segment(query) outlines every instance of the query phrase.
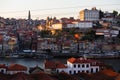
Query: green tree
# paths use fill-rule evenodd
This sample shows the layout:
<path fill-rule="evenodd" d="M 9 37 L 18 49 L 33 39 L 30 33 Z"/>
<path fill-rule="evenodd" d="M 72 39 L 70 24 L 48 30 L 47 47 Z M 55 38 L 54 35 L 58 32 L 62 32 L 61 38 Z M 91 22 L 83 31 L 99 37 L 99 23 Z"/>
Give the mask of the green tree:
<path fill-rule="evenodd" d="M 47 30 L 43 30 L 39 32 L 39 35 L 42 37 L 50 37 L 51 36 L 51 32 Z"/>
<path fill-rule="evenodd" d="M 113 10 L 113 13 L 114 17 L 118 15 L 118 11 Z"/>
<path fill-rule="evenodd" d="M 91 30 L 91 31 L 84 34 L 86 35 L 82 37 L 81 40 L 89 40 L 90 41 L 95 40 L 96 36 L 95 33 L 97 33 L 93 30 Z"/>
<path fill-rule="evenodd" d="M 117 16 L 120 16 L 120 12 L 119 15 Z"/>

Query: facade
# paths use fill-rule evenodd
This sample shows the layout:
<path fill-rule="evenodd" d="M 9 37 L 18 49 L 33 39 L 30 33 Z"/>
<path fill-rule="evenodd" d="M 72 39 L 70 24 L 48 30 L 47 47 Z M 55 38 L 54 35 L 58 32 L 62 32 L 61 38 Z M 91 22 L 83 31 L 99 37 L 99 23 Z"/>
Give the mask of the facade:
<path fill-rule="evenodd" d="M 118 33 L 119 35 L 119 30 L 109 29 L 97 29 L 96 31 L 96 35 L 102 35 L 106 38 L 115 37 L 117 37 Z"/>
<path fill-rule="evenodd" d="M 63 26 L 63 24 L 61 23 L 55 23 L 57 24 L 52 24 L 52 29 L 58 30 L 62 30 Z"/>
<path fill-rule="evenodd" d="M 91 10 L 85 9 L 81 11 L 80 12 L 80 20 L 83 21 L 95 21 L 99 20 L 99 10 L 95 9 L 97 8 L 92 8 Z"/>
<path fill-rule="evenodd" d="M 5 74 L 6 72 L 7 67 L 6 66 L 5 64 L 0 64 L 0 72 Z"/>
<path fill-rule="evenodd" d="M 93 27 L 93 23 L 90 21 L 81 21 L 76 24 L 75 25 L 79 27 L 77 28 L 92 28 Z"/>
<path fill-rule="evenodd" d="M 4 64 L 0 64 L 0 72 L 6 74 L 15 74 L 20 72 L 27 73 L 27 67 L 19 64 L 12 64 L 8 66 L 7 66 Z"/>
<path fill-rule="evenodd" d="M 80 21 L 78 22 L 68 23 L 67 26 L 67 28 L 83 28 L 81 29 L 86 28 L 92 28 L 93 26 L 93 22 L 91 21 Z"/>
<path fill-rule="evenodd" d="M 102 20 L 104 21 L 113 22 L 114 18 L 112 17 L 103 17 Z"/>
<path fill-rule="evenodd" d="M 37 45 L 37 52 L 45 53 L 43 51 L 48 49 L 52 51 L 58 51 L 58 45 L 53 43 L 54 39 L 55 38 L 38 38 Z M 52 41 L 52 39 L 53 39 L 53 40 Z"/>
<path fill-rule="evenodd" d="M 45 63 L 45 70 L 50 71 L 52 72 L 53 70 L 57 72 L 57 73 L 61 72 L 65 72 L 69 74 L 76 74 L 81 72 L 88 73 L 95 73 L 99 71 L 104 68 L 102 63 L 97 61 L 84 58 L 80 57 L 82 58 L 70 58 L 67 60 L 67 64 L 58 64 L 54 62 L 55 63 L 47 61 Z"/>

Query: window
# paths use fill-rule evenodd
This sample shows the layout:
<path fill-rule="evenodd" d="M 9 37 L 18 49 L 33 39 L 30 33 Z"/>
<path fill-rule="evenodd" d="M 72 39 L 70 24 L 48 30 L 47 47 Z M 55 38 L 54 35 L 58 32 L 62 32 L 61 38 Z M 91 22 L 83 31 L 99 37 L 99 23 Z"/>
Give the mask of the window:
<path fill-rule="evenodd" d="M 4 73 L 4 70 L 1 70 L 1 73 Z"/>
<path fill-rule="evenodd" d="M 80 73 L 80 71 L 77 72 Z"/>
<path fill-rule="evenodd" d="M 80 66 L 80 64 L 78 64 L 78 69 Z"/>
<path fill-rule="evenodd" d="M 59 70 L 57 70 L 57 73 L 59 73 Z"/>
<path fill-rule="evenodd" d="M 83 63 L 82 67 L 85 67 Z"/>
<path fill-rule="evenodd" d="M 93 68 L 91 68 L 91 73 L 93 73 Z"/>
<path fill-rule="evenodd" d="M 76 71 L 74 69 L 74 74 L 76 74 Z"/>
<path fill-rule="evenodd" d="M 75 63 L 74 65 L 74 69 L 76 67 Z"/>
<path fill-rule="evenodd" d="M 73 72 L 69 71 L 69 75 L 70 74 Z"/>
<path fill-rule="evenodd" d="M 86 72 L 87 73 L 89 73 L 88 69 Z"/>
<path fill-rule="evenodd" d="M 96 68 L 96 72 L 98 72 L 98 68 Z"/>
<path fill-rule="evenodd" d="M 86 67 L 89 67 L 89 64 L 87 64 Z"/>
<path fill-rule="evenodd" d="M 84 70 L 81 72 L 84 73 Z"/>

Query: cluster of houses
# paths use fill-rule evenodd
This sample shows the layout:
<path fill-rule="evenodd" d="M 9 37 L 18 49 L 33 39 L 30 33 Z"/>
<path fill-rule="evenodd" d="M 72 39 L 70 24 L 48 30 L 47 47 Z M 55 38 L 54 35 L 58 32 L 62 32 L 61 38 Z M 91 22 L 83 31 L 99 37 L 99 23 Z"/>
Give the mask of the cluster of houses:
<path fill-rule="evenodd" d="M 95 73 L 100 71 L 101 70 L 105 69 L 105 64 L 102 63 L 98 61 L 85 58 L 82 57 L 78 58 L 72 58 L 74 57 L 70 58 L 67 60 L 67 64 L 64 64 L 60 62 L 56 62 L 45 60 L 43 69 L 42 69 L 39 67 L 38 66 L 34 67 L 28 69 L 27 67 L 23 65 L 19 64 L 12 64 L 8 65 L 8 66 L 4 64 L 0 64 L 0 72 L 6 74 L 14 74 L 22 72 L 23 73 L 28 73 L 28 70 L 29 70 L 29 73 L 32 73 L 30 74 L 39 72 L 52 73 L 57 73 L 64 72 L 70 74 L 74 74 L 82 72 L 85 73 Z"/>
<path fill-rule="evenodd" d="M 29 68 L 23 65 L 14 63 L 14 64 L 7 65 L 5 64 L 0 64 L 0 73 L 9 74 L 13 75 L 11 74 L 21 73 L 27 73 L 28 75 L 28 73 L 32 74 L 40 72 L 41 72 L 45 71 L 37 65 L 38 66 L 33 67 L 29 67 Z"/>
<path fill-rule="evenodd" d="M 74 19 L 73 17 L 67 18 L 62 18 L 59 20 L 55 18 L 57 17 L 51 18 L 47 17 L 47 19 L 45 20 L 33 20 L 31 19 L 30 10 L 29 13 L 27 21 L 26 19 L 8 19 L 10 18 L 5 19 L 1 17 L 0 18 L 0 48 L 1 52 L 0 53 L 8 53 L 21 51 L 26 52 L 41 52 L 44 50 L 48 49 L 52 51 L 53 52 L 57 52 L 68 53 L 73 51 L 73 53 L 78 52 L 82 51 L 80 50 L 85 50 L 90 52 L 96 50 L 96 48 L 100 50 L 104 50 L 106 51 L 112 49 L 116 50 L 120 50 L 120 44 L 114 45 L 114 47 L 112 47 L 113 43 L 112 45 L 108 44 L 109 39 L 114 38 L 115 38 L 120 34 L 119 31 L 120 30 L 119 25 L 120 18 L 117 16 L 113 15 L 113 13 L 105 12 L 105 13 L 100 10 L 97 10 L 95 7 L 90 10 L 86 9 L 80 11 L 79 15 L 80 15 L 79 19 Z M 79 32 L 78 33 L 82 32 L 83 35 L 80 36 L 84 36 L 84 33 L 91 30 L 95 30 L 97 36 L 103 36 L 106 40 L 107 38 L 106 42 L 101 40 L 98 44 L 97 42 L 99 41 L 89 42 L 91 41 L 77 41 L 73 38 L 68 39 L 68 38 L 66 37 L 71 35 L 63 34 L 60 39 L 56 38 L 51 38 L 45 37 L 47 38 L 43 38 L 38 34 L 43 30 L 50 30 L 52 33 L 53 35 L 56 31 L 57 30 L 62 30 L 66 29 L 68 30 L 73 28 L 76 28 L 75 33 Z"/>
<path fill-rule="evenodd" d="M 53 61 L 55 62 L 51 61 L 45 61 L 45 66 L 44 64 L 45 68 L 45 72 L 50 73 L 55 73 L 58 72 L 56 73 L 65 72 L 69 74 L 72 74 L 83 73 L 81 72 L 86 73 L 95 73 L 100 71 L 101 70 L 105 69 L 105 64 L 102 63 L 98 61 L 85 58 L 81 57 L 79 58 L 75 58 L 71 57 L 73 58 L 69 58 L 66 63 L 68 64 L 64 64 L 60 62 L 57 62 Z"/>

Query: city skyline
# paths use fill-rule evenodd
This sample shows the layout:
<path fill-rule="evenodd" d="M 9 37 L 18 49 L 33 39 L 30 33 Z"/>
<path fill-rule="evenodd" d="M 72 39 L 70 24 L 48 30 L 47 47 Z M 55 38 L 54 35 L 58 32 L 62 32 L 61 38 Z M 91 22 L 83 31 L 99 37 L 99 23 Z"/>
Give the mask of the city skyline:
<path fill-rule="evenodd" d="M 102 9 L 100 10 L 112 12 L 114 10 L 118 11 L 120 14 L 120 8 L 119 10 L 120 5 L 120 1 L 118 0 L 95 0 L 97 1 L 91 0 L 73 0 L 75 1 L 71 0 L 50 0 L 52 1 L 46 0 L 33 0 L 35 1 L 31 0 L 0 0 L 0 15 L 1 17 L 10 18 L 26 18 L 27 20 L 28 14 L 29 9 L 31 12 L 31 18 L 34 19 L 44 19 L 48 16 L 52 17 L 56 16 L 57 18 L 66 17 L 71 17 L 69 16 L 73 17 L 78 18 L 79 14 L 79 11 L 85 9 L 85 8 L 90 9 L 93 7 L 95 7 L 99 10 Z"/>

